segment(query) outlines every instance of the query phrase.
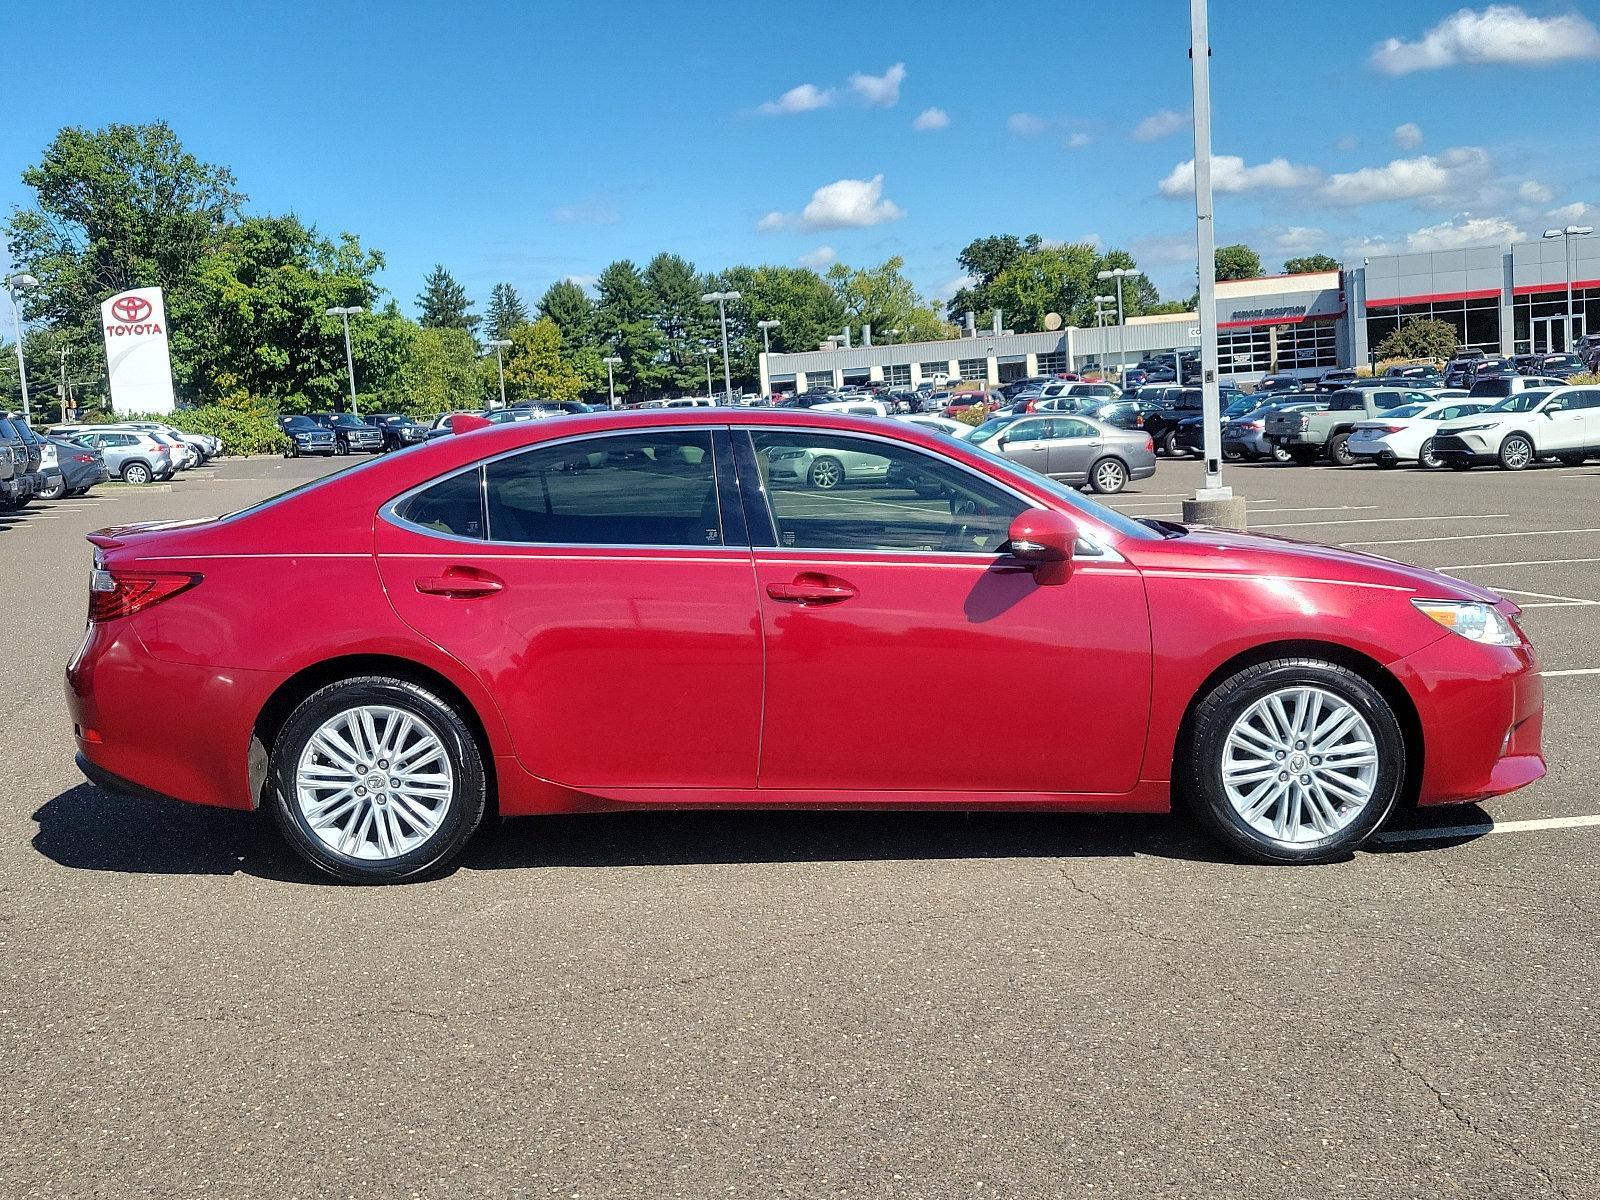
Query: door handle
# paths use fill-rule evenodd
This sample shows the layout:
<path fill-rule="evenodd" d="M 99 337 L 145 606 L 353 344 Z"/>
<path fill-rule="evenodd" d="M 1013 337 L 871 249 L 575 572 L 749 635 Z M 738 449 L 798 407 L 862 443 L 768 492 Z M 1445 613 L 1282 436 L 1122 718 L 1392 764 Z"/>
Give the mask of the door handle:
<path fill-rule="evenodd" d="M 804 605 L 837 603 L 854 597 L 857 593 L 856 587 L 841 579 L 826 575 L 809 573 L 798 576 L 790 583 L 773 583 L 766 586 L 767 595 L 773 600 Z"/>
<path fill-rule="evenodd" d="M 416 578 L 415 586 L 418 593 L 456 598 L 474 598 L 492 595 L 503 590 L 503 582 L 489 573 L 449 567 L 442 575 Z"/>

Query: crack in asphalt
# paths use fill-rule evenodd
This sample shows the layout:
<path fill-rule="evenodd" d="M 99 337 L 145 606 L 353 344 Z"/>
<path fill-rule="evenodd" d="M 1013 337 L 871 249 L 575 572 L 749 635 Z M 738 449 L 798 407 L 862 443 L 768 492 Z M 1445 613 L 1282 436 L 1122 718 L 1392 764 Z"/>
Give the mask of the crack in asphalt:
<path fill-rule="evenodd" d="M 1393 1047 L 1385 1047 L 1395 1066 L 1418 1083 L 1432 1095 L 1440 1109 L 1447 1113 L 1462 1127 L 1479 1137 L 1498 1145 L 1516 1161 L 1539 1176 L 1551 1193 L 1566 1200 L 1569 1195 L 1555 1180 L 1549 1170 L 1529 1157 L 1516 1143 L 1492 1131 L 1480 1127 L 1472 1117 L 1452 1103 L 1443 1090 L 1410 1064 Z"/>

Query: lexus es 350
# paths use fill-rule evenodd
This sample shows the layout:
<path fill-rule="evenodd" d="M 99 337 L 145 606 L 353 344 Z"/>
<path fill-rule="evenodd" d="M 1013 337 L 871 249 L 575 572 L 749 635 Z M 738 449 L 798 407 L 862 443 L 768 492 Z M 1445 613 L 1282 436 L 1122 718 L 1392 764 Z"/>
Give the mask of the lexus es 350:
<path fill-rule="evenodd" d="M 1427 571 L 1320 545 L 1125 517 L 1022 465 L 904 422 L 776 409 L 610 412 L 478 429 L 379 459 L 218 519 L 115 527 L 94 534 L 88 629 L 65 674 L 81 769 L 107 789 L 271 813 L 287 839 L 314 866 L 347 881 L 396 881 L 434 871 L 456 857 L 483 817 L 671 807 L 933 808 L 1161 812 L 1181 803 L 1244 857 L 1282 864 L 1348 857 L 1402 804 L 1452 804 L 1501 794 L 1541 778 L 1542 684 L 1514 605 L 1488 591 Z M 913 712 L 942 697 L 971 709 L 1007 712 L 1005 745 L 984 755 L 940 725 L 839 720 L 839 696 Z M 791 466 L 799 461 L 883 462 L 834 489 Z"/>

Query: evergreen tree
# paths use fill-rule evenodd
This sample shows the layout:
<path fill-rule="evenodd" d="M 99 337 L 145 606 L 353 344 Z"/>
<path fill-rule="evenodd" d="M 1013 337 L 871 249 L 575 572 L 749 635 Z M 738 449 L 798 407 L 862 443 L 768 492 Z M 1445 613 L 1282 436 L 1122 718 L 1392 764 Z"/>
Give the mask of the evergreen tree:
<path fill-rule="evenodd" d="M 548 318 L 558 327 L 566 344 L 572 347 L 590 344 L 592 336 L 593 304 L 581 286 L 570 279 L 563 279 L 549 287 L 538 303 L 538 315 Z"/>
<path fill-rule="evenodd" d="M 464 289 L 450 274 L 441 263 L 426 277 L 424 290 L 416 299 L 421 312 L 419 323 L 426 328 L 454 328 L 474 332 L 480 322 L 480 318 L 470 313 L 472 304 Z"/>
<path fill-rule="evenodd" d="M 660 253 L 647 265 L 642 276 L 648 297 L 650 319 L 662 337 L 664 358 L 640 375 L 648 389 L 677 392 L 693 390 L 703 381 L 705 350 L 714 348 L 720 354 L 717 307 L 700 299 L 712 286 L 690 263 L 676 254 Z"/>
<path fill-rule="evenodd" d="M 519 294 L 510 283 L 498 283 L 493 287 L 486 317 L 486 332 L 491 339 L 506 339 L 517 326 L 528 321 L 528 312 Z"/>
<path fill-rule="evenodd" d="M 651 319 L 651 300 L 641 272 L 630 260 L 620 260 L 607 266 L 598 278 L 599 301 L 595 309 L 593 325 L 595 339 L 624 361 L 616 372 L 619 392 L 651 395 L 659 385 L 659 370 L 663 355 L 663 337 Z"/>

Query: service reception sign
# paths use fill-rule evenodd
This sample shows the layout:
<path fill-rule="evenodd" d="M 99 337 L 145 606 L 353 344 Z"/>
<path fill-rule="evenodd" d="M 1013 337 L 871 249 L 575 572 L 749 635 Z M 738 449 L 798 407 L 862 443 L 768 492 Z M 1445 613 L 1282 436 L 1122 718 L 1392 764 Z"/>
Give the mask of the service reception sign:
<path fill-rule="evenodd" d="M 167 324 L 161 287 L 133 289 L 108 298 L 102 305 L 102 320 L 113 412 L 121 415 L 171 412 L 175 406 L 169 353 Z"/>

